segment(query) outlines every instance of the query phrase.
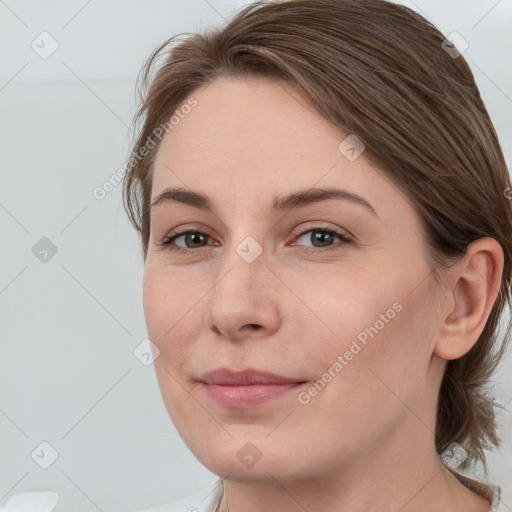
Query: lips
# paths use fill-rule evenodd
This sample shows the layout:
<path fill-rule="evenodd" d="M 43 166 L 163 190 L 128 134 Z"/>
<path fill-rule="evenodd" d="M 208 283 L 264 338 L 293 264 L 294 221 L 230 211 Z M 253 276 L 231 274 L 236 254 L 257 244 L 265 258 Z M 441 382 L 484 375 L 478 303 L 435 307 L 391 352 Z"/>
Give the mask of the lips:
<path fill-rule="evenodd" d="M 290 378 L 271 373 L 264 371 L 253 369 L 248 369 L 241 371 L 235 371 L 228 368 L 218 368 L 202 375 L 200 379 L 203 383 L 231 386 L 239 386 L 259 384 L 287 384 L 305 382 L 298 379 Z"/>
<path fill-rule="evenodd" d="M 224 407 L 237 408 L 246 408 L 256 406 L 285 395 L 305 383 L 298 379 L 290 378 L 259 370 L 251 369 L 240 371 L 234 371 L 228 368 L 218 368 L 202 375 L 201 380 L 203 389 L 208 397 Z"/>

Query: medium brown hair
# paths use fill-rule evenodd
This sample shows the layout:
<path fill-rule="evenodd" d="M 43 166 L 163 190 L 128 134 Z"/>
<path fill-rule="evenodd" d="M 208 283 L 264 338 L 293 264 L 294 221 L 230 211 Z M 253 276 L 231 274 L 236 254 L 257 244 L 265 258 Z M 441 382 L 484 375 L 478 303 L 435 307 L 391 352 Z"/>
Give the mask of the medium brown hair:
<path fill-rule="evenodd" d="M 425 241 L 434 277 L 439 283 L 440 272 L 465 255 L 468 244 L 481 237 L 491 237 L 498 241 L 504 251 L 504 265 L 500 289 L 483 331 L 474 347 L 463 357 L 448 362 L 439 393 L 435 437 L 438 454 L 454 441 L 461 444 L 469 454 L 463 468 L 478 460 L 485 464 L 485 450 L 499 445 L 493 399 L 486 391 L 489 381 L 505 351 L 512 324 L 508 322 L 502 344 L 498 342 L 499 321 L 506 302 L 510 308 L 512 210 L 506 191 L 510 189 L 510 179 L 499 141 L 470 69 L 463 56 L 448 50 L 444 36 L 437 28 L 411 9 L 382 0 L 283 0 L 252 3 L 237 14 L 222 28 L 211 28 L 204 33 L 178 34 L 165 42 L 153 52 L 141 71 L 140 107 L 133 121 L 140 126 L 131 154 L 123 188 L 123 201 L 130 220 L 141 236 L 143 254 L 146 259 L 149 238 L 152 167 L 159 144 L 141 155 L 161 126 L 171 127 L 169 119 L 195 90 L 211 83 L 218 77 L 258 75 L 285 81 L 293 86 L 329 121 L 359 138 L 366 147 L 366 153 L 413 202 L 423 225 Z M 187 36 L 173 46 L 176 38 Z"/>

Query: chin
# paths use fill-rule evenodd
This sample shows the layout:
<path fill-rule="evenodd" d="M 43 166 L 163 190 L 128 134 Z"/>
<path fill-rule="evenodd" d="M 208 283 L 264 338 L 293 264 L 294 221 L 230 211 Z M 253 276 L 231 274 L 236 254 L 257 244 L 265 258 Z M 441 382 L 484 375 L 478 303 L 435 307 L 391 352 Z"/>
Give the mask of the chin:
<path fill-rule="evenodd" d="M 276 438 L 277 445 L 273 444 L 271 438 L 259 437 L 240 436 L 234 435 L 235 437 L 222 440 L 210 438 L 203 439 L 197 443 L 187 444 L 201 464 L 214 474 L 232 481 L 241 483 L 273 480 L 284 481 L 303 477 L 311 472 L 311 463 L 306 454 L 298 452 L 296 443 L 291 441 L 289 446 L 283 447 L 282 442 Z"/>

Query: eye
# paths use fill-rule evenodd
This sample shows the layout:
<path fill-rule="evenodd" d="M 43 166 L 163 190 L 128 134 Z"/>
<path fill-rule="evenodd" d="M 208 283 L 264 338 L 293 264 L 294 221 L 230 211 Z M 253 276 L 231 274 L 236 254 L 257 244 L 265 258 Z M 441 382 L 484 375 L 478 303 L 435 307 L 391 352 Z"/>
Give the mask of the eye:
<path fill-rule="evenodd" d="M 337 248 L 341 244 L 349 243 L 353 240 L 335 229 L 317 226 L 319 227 L 308 228 L 301 230 L 301 235 L 296 239 L 299 240 L 308 236 L 313 245 L 304 249 L 305 252 L 320 252 Z M 210 237 L 206 233 L 192 230 L 188 230 L 172 234 L 165 237 L 158 245 L 167 246 L 169 251 L 174 252 L 186 253 L 208 246 L 207 242 Z M 341 242 L 332 248 L 332 243 L 337 237 Z M 176 241 L 183 238 L 184 246 L 177 245 Z"/>
<path fill-rule="evenodd" d="M 318 226 L 319 227 L 307 228 L 301 231 L 301 235 L 296 239 L 299 240 L 304 237 L 311 242 L 314 246 L 306 247 L 305 252 L 320 252 L 337 248 L 341 244 L 350 243 L 352 240 L 344 234 L 334 229 L 322 227 Z M 341 242 L 333 247 L 332 248 L 332 243 L 337 237 Z"/>
<path fill-rule="evenodd" d="M 174 252 L 188 252 L 188 251 L 203 247 L 206 245 L 202 243 L 210 237 L 208 235 L 202 232 L 189 230 L 167 236 L 160 244 L 162 246 L 168 246 L 168 250 Z M 183 237 L 185 243 L 185 247 L 178 246 L 173 243 Z"/>

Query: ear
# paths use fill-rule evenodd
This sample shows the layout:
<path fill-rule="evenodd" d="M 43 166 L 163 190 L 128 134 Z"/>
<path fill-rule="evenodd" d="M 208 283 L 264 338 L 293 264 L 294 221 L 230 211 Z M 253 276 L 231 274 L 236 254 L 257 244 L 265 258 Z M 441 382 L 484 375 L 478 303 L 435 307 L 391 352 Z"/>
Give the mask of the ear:
<path fill-rule="evenodd" d="M 465 257 L 450 270 L 448 284 L 450 291 L 446 305 L 442 310 L 443 320 L 438 338 L 434 347 L 434 354 L 443 359 L 448 360 L 456 359 L 467 353 L 477 341 L 483 330 L 494 303 L 499 293 L 500 289 L 504 260 L 503 250 L 498 242 L 494 238 L 485 237 L 474 241 L 468 246 Z"/>

